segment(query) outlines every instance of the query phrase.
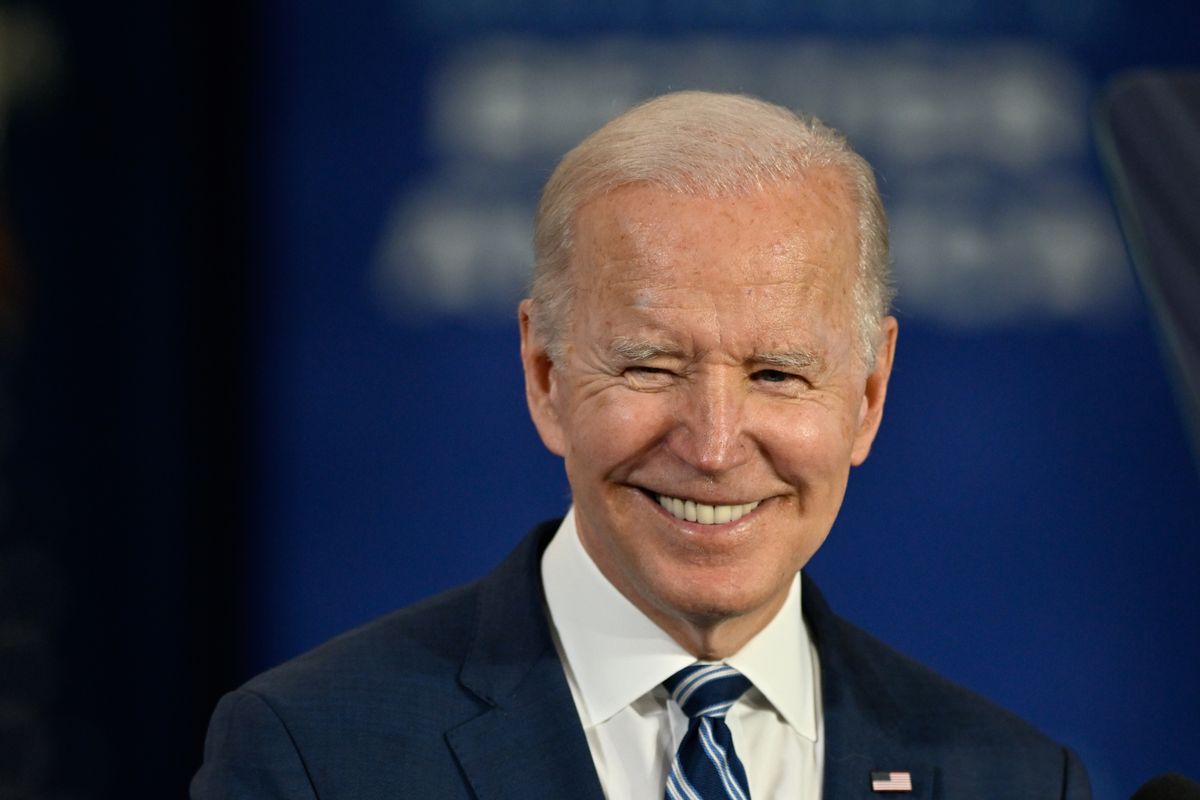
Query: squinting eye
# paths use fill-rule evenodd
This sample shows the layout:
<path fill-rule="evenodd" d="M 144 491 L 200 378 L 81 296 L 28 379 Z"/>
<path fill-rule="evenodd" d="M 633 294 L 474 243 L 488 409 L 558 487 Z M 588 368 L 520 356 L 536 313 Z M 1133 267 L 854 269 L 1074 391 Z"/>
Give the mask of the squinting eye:
<path fill-rule="evenodd" d="M 773 369 L 761 370 L 755 373 L 755 377 L 766 382 L 781 383 L 798 376 L 796 376 Z"/>
<path fill-rule="evenodd" d="M 649 366 L 630 366 L 623 369 L 623 375 L 630 386 L 640 389 L 663 388 L 670 383 L 673 373 L 667 369 Z"/>

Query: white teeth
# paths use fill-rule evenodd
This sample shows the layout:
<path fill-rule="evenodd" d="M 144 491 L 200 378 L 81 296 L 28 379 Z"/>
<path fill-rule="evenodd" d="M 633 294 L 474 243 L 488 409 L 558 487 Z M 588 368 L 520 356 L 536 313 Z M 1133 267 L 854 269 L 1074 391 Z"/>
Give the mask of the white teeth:
<path fill-rule="evenodd" d="M 735 505 L 710 505 L 689 500 L 661 495 L 656 496 L 661 506 L 675 517 L 700 524 L 719 524 L 735 521 L 754 510 L 761 501 Z"/>

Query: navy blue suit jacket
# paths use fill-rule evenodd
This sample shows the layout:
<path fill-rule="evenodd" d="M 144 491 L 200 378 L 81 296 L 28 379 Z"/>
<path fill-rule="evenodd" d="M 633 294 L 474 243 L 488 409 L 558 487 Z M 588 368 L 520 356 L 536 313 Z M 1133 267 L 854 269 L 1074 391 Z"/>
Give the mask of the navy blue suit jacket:
<path fill-rule="evenodd" d="M 321 798 L 325 800 L 388 798 L 458 798 L 526 800 L 533 797 L 603 800 L 602 792 L 547 621 L 540 578 L 540 555 L 558 523 L 547 523 L 534 530 L 491 576 L 375 621 L 256 678 L 223 698 L 212 716 L 203 765 L 191 784 L 192 800 L 224 798 Z M 820 656 L 825 736 L 824 798 L 872 798 L 869 775 L 872 770 L 909 771 L 914 791 L 900 797 L 1029 800 L 1091 797 L 1085 773 L 1075 756 L 1016 717 L 905 658 L 832 613 L 811 581 L 803 578 L 803 611 Z"/>

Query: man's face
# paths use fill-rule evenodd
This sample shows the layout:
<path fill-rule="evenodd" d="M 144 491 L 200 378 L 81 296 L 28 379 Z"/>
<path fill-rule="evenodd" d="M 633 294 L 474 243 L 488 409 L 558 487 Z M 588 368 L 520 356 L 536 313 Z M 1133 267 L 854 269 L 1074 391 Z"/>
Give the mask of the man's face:
<path fill-rule="evenodd" d="M 522 306 L 523 356 L 532 415 L 546 446 L 565 459 L 581 541 L 602 572 L 626 597 L 669 632 L 678 624 L 709 625 L 737 617 L 765 624 L 784 601 L 793 576 L 822 544 L 841 505 L 850 466 L 864 461 L 879 423 L 894 344 L 895 322 L 885 321 L 883 347 L 872 372 L 863 365 L 856 348 L 852 293 L 858 255 L 855 208 L 839 172 L 811 171 L 802 182 L 747 197 L 706 200 L 643 185 L 626 186 L 585 205 L 576 216 L 572 272 L 577 283 L 571 325 L 562 335 L 562 362 L 554 364 L 528 331 L 528 302 Z"/>

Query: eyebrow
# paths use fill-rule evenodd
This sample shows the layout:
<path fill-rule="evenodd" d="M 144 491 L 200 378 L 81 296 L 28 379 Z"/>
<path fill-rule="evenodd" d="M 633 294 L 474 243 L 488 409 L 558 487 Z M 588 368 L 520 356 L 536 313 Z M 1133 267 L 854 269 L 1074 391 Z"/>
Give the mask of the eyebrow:
<path fill-rule="evenodd" d="M 625 337 L 617 337 L 610 343 L 610 351 L 619 358 L 633 362 L 645 362 L 659 357 L 686 358 L 686 353 L 678 346 Z M 791 370 L 804 371 L 822 367 L 823 361 L 819 356 L 807 351 L 782 351 L 776 352 L 757 353 L 748 361 L 755 364 Z"/>
<path fill-rule="evenodd" d="M 757 364 L 799 371 L 809 370 L 815 367 L 819 370 L 823 364 L 822 360 L 818 355 L 805 351 L 784 351 L 782 352 L 760 353 L 754 355 L 752 361 Z"/>
<path fill-rule="evenodd" d="M 664 356 L 680 358 L 684 355 L 683 350 L 676 346 L 656 343 L 645 340 L 637 340 L 626 337 L 617 337 L 610 343 L 610 351 L 615 355 L 623 359 L 631 361 L 645 361 Z"/>

